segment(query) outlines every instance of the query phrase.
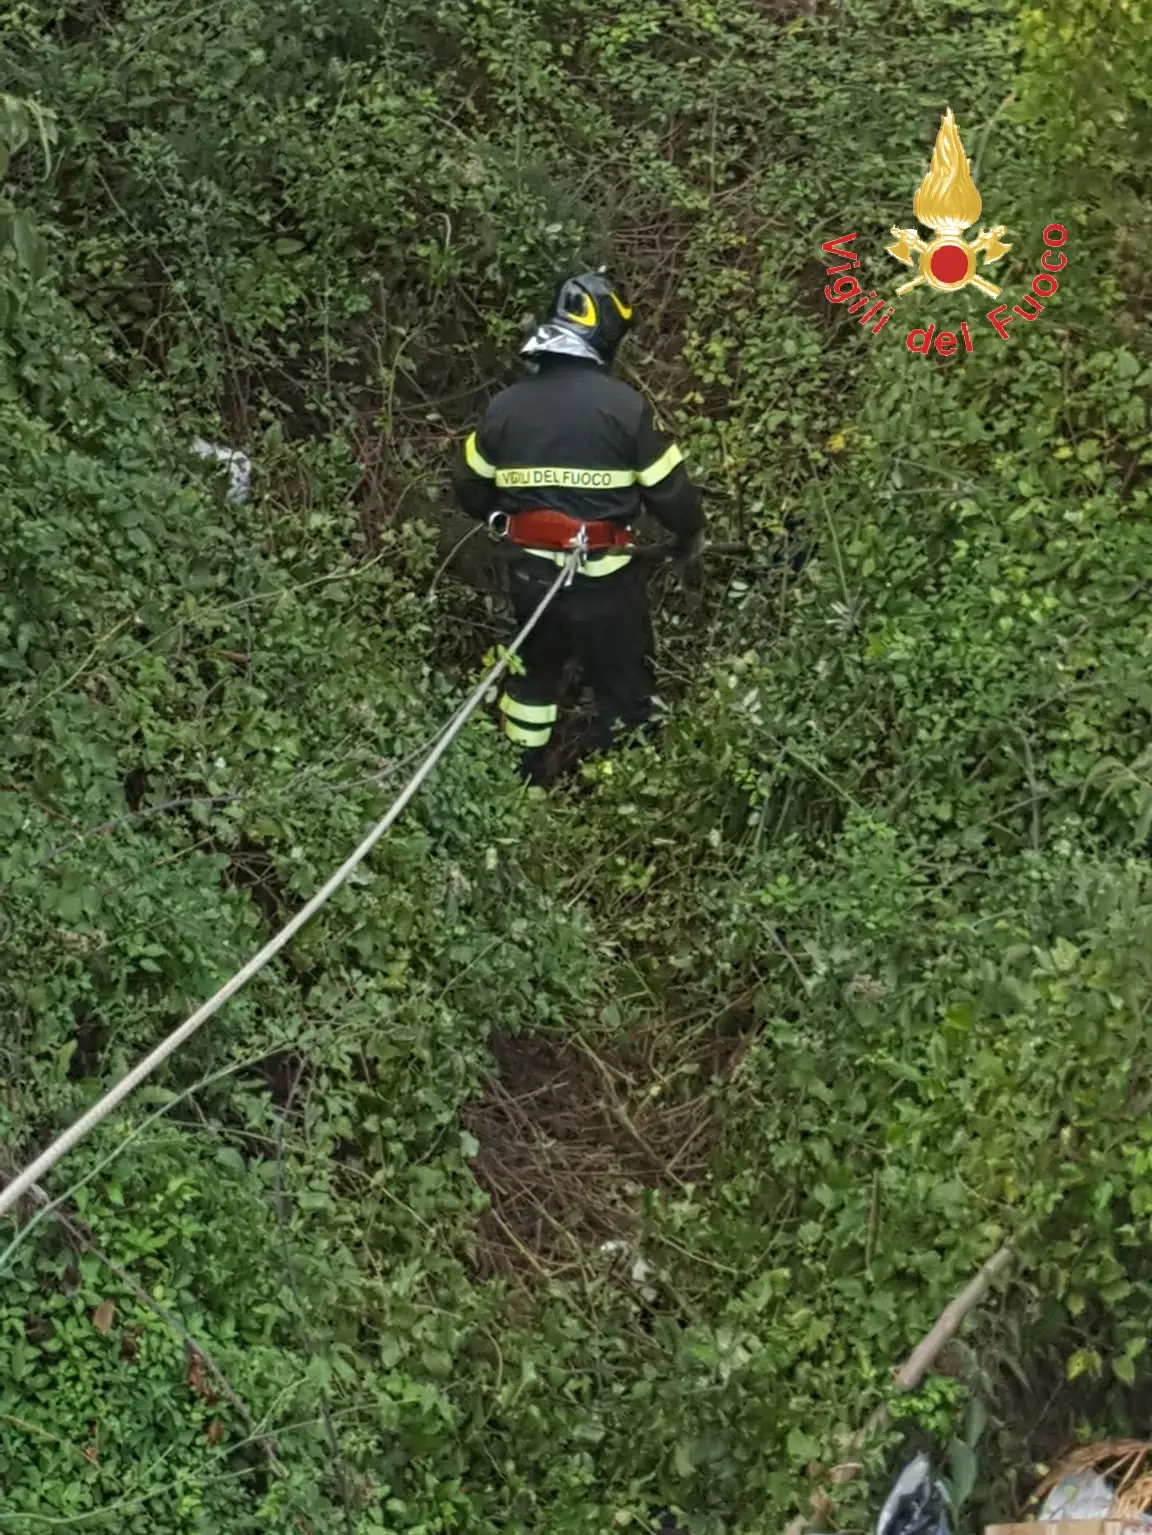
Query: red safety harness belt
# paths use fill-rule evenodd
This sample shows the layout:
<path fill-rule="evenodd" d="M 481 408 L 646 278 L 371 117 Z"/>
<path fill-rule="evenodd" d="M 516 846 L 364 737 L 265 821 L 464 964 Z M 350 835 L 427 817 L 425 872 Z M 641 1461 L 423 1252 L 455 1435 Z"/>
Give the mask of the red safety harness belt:
<path fill-rule="evenodd" d="M 563 551 L 582 546 L 591 552 L 628 549 L 633 546 L 632 532 L 625 525 L 603 519 L 584 521 L 550 509 L 518 511 L 509 515 L 505 535 L 509 542 L 522 547 Z"/>

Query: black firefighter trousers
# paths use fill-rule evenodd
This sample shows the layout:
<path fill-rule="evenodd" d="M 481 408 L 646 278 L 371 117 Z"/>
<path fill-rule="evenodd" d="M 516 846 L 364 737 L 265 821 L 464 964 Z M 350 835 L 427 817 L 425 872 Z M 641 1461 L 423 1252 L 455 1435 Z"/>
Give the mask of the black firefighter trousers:
<path fill-rule="evenodd" d="M 562 587 L 527 638 L 519 654 L 524 673 L 508 673 L 500 703 L 505 734 L 522 748 L 522 775 L 535 783 L 542 780 L 544 755 L 557 717 L 557 706 L 567 662 L 574 660 L 592 691 L 596 708 L 599 748 L 607 752 L 625 734 L 642 728 L 650 718 L 654 685 L 654 639 L 646 585 L 640 562 L 634 559 L 622 569 L 603 576 L 576 573 L 570 586 Z M 518 628 L 524 625 L 557 577 L 557 567 L 533 556 L 516 556 L 510 566 L 511 597 Z"/>

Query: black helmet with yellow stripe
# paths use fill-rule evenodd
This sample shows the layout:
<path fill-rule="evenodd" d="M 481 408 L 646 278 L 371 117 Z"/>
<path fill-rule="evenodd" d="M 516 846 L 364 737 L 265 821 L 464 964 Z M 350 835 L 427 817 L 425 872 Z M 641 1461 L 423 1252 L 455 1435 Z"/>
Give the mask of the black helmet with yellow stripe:
<path fill-rule="evenodd" d="M 632 322 L 632 312 L 603 273 L 591 272 L 566 279 L 558 286 L 550 319 L 541 326 L 523 349 L 524 356 L 553 352 L 588 357 L 609 367 Z"/>

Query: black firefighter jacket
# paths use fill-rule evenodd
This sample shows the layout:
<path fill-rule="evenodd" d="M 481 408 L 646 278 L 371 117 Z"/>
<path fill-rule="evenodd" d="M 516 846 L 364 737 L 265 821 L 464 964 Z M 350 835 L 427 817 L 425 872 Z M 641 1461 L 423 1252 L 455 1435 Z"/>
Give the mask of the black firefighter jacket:
<path fill-rule="evenodd" d="M 639 393 L 594 363 L 564 357 L 543 358 L 538 373 L 512 385 L 493 398 L 478 430 L 468 437 L 453 474 L 455 492 L 465 513 L 482 520 L 497 510 L 509 513 L 534 509 L 552 509 L 586 521 L 604 518 L 630 526 L 645 506 L 679 542 L 687 542 L 706 526 L 699 493 L 689 478 L 678 446 L 656 427 L 650 407 Z"/>

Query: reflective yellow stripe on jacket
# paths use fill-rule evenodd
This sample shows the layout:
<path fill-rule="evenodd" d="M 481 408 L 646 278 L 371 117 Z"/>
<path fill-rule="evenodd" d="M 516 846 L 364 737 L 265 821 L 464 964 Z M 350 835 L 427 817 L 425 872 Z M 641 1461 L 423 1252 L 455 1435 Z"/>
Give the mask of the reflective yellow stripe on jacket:
<path fill-rule="evenodd" d="M 511 489 L 558 488 L 581 490 L 625 489 L 635 484 L 646 488 L 654 486 L 668 476 L 682 461 L 681 450 L 673 444 L 653 464 L 641 470 L 621 470 L 542 466 L 511 467 L 494 469 L 480 454 L 470 437 L 466 452 L 469 464 L 478 473 L 494 479 L 497 487 Z"/>
<path fill-rule="evenodd" d="M 486 459 L 478 447 L 477 435 L 474 431 L 465 441 L 464 456 L 468 467 L 479 476 L 494 480 L 497 487 L 506 489 L 561 488 L 581 490 L 624 489 L 635 484 L 648 488 L 657 485 L 682 462 L 682 452 L 673 444 L 652 464 L 641 470 L 594 469 L 559 466 L 530 466 L 497 468 Z"/>
<path fill-rule="evenodd" d="M 466 440 L 464 451 L 465 460 L 469 468 L 478 475 L 487 479 L 494 479 L 497 475 L 497 470 L 481 453 L 478 447 L 476 432 L 472 432 Z"/>
<path fill-rule="evenodd" d="M 564 467 L 531 466 L 499 469 L 494 473 L 497 487 L 518 489 L 559 488 L 579 490 L 624 489 L 638 482 L 638 474 L 632 470 L 613 470 Z"/>
<path fill-rule="evenodd" d="M 652 487 L 664 479 L 684 460 L 679 448 L 674 443 L 653 464 L 635 474 L 635 482 L 644 487 Z"/>

